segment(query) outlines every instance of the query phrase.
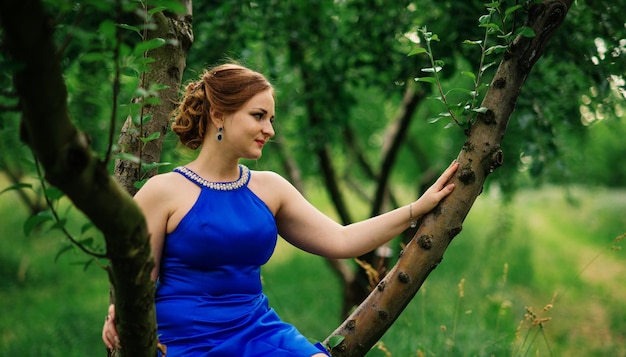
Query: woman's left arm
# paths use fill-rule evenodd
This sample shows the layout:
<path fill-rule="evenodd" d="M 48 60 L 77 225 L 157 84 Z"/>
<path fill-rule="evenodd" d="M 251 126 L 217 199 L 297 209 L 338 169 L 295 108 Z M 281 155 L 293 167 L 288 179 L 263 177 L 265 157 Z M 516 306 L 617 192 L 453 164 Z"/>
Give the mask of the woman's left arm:
<path fill-rule="evenodd" d="M 431 187 L 416 201 L 383 214 L 345 226 L 340 225 L 322 213 L 308 202 L 293 186 L 283 179 L 278 180 L 279 190 L 275 191 L 279 193 L 279 202 L 276 219 L 280 235 L 294 245 L 308 252 L 330 258 L 350 258 L 362 255 L 376 248 L 395 237 L 408 228 L 411 222 L 430 211 L 445 197 L 454 190 L 454 184 L 447 184 L 458 167 L 456 160 L 451 164 Z"/>

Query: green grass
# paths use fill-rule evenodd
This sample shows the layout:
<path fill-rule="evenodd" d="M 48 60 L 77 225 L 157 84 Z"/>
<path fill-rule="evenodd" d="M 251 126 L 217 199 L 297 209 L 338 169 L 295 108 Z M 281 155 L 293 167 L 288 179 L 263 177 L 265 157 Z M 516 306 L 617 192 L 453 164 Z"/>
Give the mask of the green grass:
<path fill-rule="evenodd" d="M 494 193 L 480 196 L 466 220 L 463 230 L 446 251 L 443 262 L 435 270 L 402 315 L 368 356 L 552 356 L 626 356 L 626 288 L 626 259 L 624 252 L 610 249 L 615 238 L 626 231 L 626 191 L 571 189 L 566 196 L 560 188 L 545 188 L 537 191 L 520 192 L 510 204 L 502 204 Z M 21 229 L 27 214 L 12 194 L 3 194 L 0 198 L 0 312 L 0 356 L 104 356 L 100 334 L 108 300 L 108 282 L 105 272 L 95 264 L 83 271 L 84 256 L 72 252 L 62 255 L 55 263 L 55 254 L 68 243 L 56 232 L 39 232 L 26 238 Z M 284 319 L 294 324 L 309 338 L 322 340 L 338 326 L 341 302 L 339 281 L 323 259 L 300 252 L 282 241 L 271 261 L 263 270 L 264 287 L 271 304 Z M 541 330 L 537 327 L 517 329 L 526 312 L 526 307 L 532 307 L 539 317 L 550 317 Z M 556 292 L 553 309 L 543 313 L 543 307 L 551 302 Z M 327 203 L 320 199 L 318 207 L 326 209 Z M 458 285 L 464 279 L 462 298 Z"/>

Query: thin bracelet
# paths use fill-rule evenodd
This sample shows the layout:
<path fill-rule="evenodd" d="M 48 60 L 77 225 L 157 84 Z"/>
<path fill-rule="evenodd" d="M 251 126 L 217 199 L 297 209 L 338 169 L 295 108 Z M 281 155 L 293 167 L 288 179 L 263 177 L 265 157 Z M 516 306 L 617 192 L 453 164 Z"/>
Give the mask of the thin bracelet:
<path fill-rule="evenodd" d="M 411 228 L 415 228 L 417 225 L 417 220 L 413 220 L 412 205 L 412 203 L 409 204 L 410 222 L 410 226 Z"/>

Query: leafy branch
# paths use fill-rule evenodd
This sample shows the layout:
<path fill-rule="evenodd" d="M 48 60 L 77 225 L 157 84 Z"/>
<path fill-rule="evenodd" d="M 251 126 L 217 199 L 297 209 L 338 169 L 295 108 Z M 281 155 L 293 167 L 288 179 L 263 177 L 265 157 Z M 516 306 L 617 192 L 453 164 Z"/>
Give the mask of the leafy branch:
<path fill-rule="evenodd" d="M 25 232 L 27 236 L 34 227 L 49 220 L 54 220 L 53 229 L 59 229 L 68 240 L 75 246 L 88 255 L 93 257 L 102 259 L 106 258 L 106 254 L 100 253 L 86 247 L 93 242 L 93 238 L 79 239 L 74 237 L 66 228 L 67 219 L 61 217 L 57 211 L 53 201 L 57 201 L 63 197 L 63 192 L 53 187 L 47 187 L 38 159 L 35 156 L 35 165 L 37 172 L 39 182 L 44 192 L 44 196 L 50 212 L 41 212 L 29 218 L 25 224 Z M 81 234 L 83 234 L 94 224 L 88 223 L 81 228 Z M 64 249 L 57 253 L 56 260 L 63 253 L 73 246 L 69 246 L 68 248 Z M 22 187 L 32 187 L 27 184 L 23 184 Z"/>
<path fill-rule="evenodd" d="M 163 12 L 180 12 L 185 9 L 175 8 L 181 4 L 164 1 L 151 1 L 149 6 L 148 1 L 141 1 L 140 6 L 135 12 L 143 21 L 140 27 L 117 22 L 115 31 L 122 29 L 127 30 L 139 36 L 140 42 L 133 48 L 131 56 L 131 65 L 135 68 L 131 68 L 136 74 L 139 81 L 137 86 L 134 90 L 134 98 L 128 105 L 130 124 L 135 128 L 129 129 L 143 143 L 134 149 L 137 153 L 121 152 L 117 154 L 116 158 L 127 161 L 138 166 L 134 183 L 135 188 L 140 188 L 146 180 L 149 172 L 160 166 L 169 165 L 169 163 L 143 163 L 144 151 L 147 144 L 161 137 L 161 132 L 157 130 L 151 133 L 146 133 L 145 124 L 152 119 L 152 114 L 146 111 L 147 107 L 160 105 L 159 91 L 170 88 L 168 86 L 157 84 L 146 85 L 149 81 L 147 77 L 147 72 L 155 60 L 148 55 L 150 51 L 157 49 L 167 44 L 176 45 L 178 41 L 159 37 L 150 38 L 149 31 L 157 29 Z"/>
<path fill-rule="evenodd" d="M 415 81 L 429 83 L 435 85 L 439 95 L 435 98 L 445 105 L 446 111 L 438 114 L 428 121 L 434 123 L 444 118 L 452 120 L 446 127 L 472 125 L 478 113 L 485 113 L 487 108 L 479 106 L 479 100 L 484 91 L 488 88 L 488 84 L 483 82 L 485 71 L 497 63 L 493 61 L 486 63 L 487 56 L 494 54 L 499 54 L 509 49 L 516 36 L 535 37 L 534 31 L 527 27 L 516 28 L 516 20 L 513 20 L 512 30 L 506 30 L 510 17 L 521 10 L 525 10 L 524 6 L 517 4 L 502 11 L 503 1 L 495 1 L 490 3 L 486 3 L 487 13 L 479 18 L 479 27 L 486 29 L 482 40 L 464 40 L 464 44 L 479 46 L 480 50 L 480 60 L 477 73 L 466 71 L 460 73 L 473 81 L 473 90 L 462 88 L 453 88 L 445 93 L 439 73 L 445 65 L 444 61 L 435 58 L 432 46 L 433 41 L 440 42 L 438 35 L 428 31 L 426 27 L 418 29 L 418 33 L 425 45 L 414 48 L 408 55 L 427 54 L 430 66 L 421 69 L 422 72 L 433 74 L 430 76 L 413 78 Z M 462 92 L 469 96 L 467 100 L 456 103 L 450 103 L 449 96 L 453 92 Z M 502 42 L 489 47 L 488 39 L 495 34 Z M 467 121 L 460 119 L 460 117 L 466 117 Z"/>

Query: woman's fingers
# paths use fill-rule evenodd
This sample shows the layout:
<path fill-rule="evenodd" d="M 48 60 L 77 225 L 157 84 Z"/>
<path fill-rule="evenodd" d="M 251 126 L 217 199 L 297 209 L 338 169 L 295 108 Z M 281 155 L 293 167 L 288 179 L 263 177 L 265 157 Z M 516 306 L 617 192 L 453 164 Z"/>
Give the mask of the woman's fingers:
<path fill-rule="evenodd" d="M 105 321 L 102 332 L 102 339 L 108 349 L 113 349 L 113 345 L 109 328 L 108 324 L 110 323 L 110 315 L 106 315 Z"/>
<path fill-rule="evenodd" d="M 457 169 L 458 169 L 459 165 L 458 161 L 454 160 L 451 164 L 444 172 L 440 177 L 441 183 L 442 185 L 446 183 L 453 176 Z"/>
<path fill-rule="evenodd" d="M 105 322 L 103 327 L 102 338 L 104 342 L 108 349 L 121 348 L 115 325 L 115 309 L 114 305 L 110 305 L 109 308 L 108 314 L 105 318 Z"/>

